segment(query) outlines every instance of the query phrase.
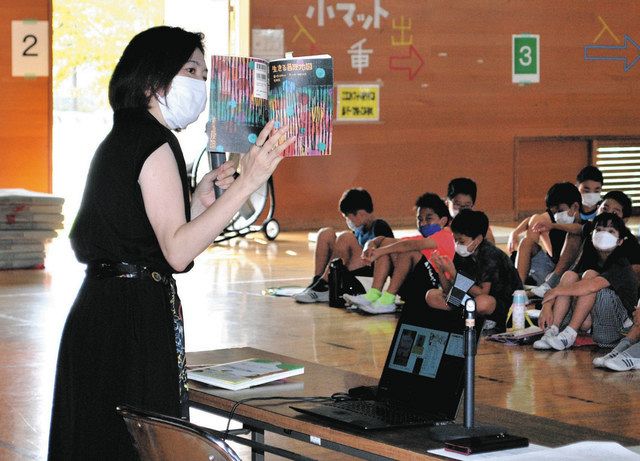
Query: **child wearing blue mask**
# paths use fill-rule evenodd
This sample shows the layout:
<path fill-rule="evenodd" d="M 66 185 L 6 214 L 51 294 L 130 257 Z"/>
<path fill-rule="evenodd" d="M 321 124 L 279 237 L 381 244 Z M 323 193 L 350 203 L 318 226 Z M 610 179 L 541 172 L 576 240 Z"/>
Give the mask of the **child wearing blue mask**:
<path fill-rule="evenodd" d="M 363 260 L 370 264 L 375 263 L 372 287 L 366 294 L 356 296 L 344 295 L 345 299 L 365 312 L 373 314 L 389 313 L 395 311 L 396 294 L 400 295 L 405 302 L 412 304 L 424 304 L 425 295 L 428 290 L 438 285 L 440 276 L 437 269 L 431 262 L 434 255 L 440 253 L 453 258 L 454 250 L 453 236 L 447 226 L 450 218 L 447 208 L 443 200 L 434 193 L 425 193 L 416 200 L 416 223 L 420 235 L 398 239 L 377 237 L 366 244 L 362 256 Z M 389 274 L 391 278 L 386 291 L 382 290 Z"/>
<path fill-rule="evenodd" d="M 430 290 L 426 296 L 427 304 L 431 307 L 441 309 L 449 309 L 444 296 L 450 289 L 457 272 L 461 271 L 474 279 L 475 283 L 468 292 L 475 300 L 478 313 L 495 322 L 494 328 L 499 332 L 505 331 L 507 310 L 511 303 L 513 291 L 522 289 L 522 283 L 516 270 L 508 256 L 485 238 L 489 224 L 487 216 L 483 212 L 466 209 L 461 211 L 453 220 L 451 224 L 451 230 L 455 239 L 455 257 L 451 260 L 442 255 L 435 256 L 434 262 L 446 277 L 441 278 L 442 288 Z"/>
<path fill-rule="evenodd" d="M 360 258 L 363 248 L 367 241 L 379 236 L 393 237 L 393 233 L 389 225 L 384 220 L 375 218 L 372 198 L 368 192 L 361 188 L 354 188 L 344 192 L 339 202 L 339 209 L 346 222 L 350 232 L 338 232 L 332 227 L 324 227 L 318 232 L 314 256 L 315 262 L 315 274 L 311 283 L 305 290 L 293 296 L 295 302 L 306 303 L 329 302 L 328 278 L 329 272 L 329 262 L 336 258 L 340 258 L 345 266 L 353 275 L 372 277 L 373 269 Z"/>

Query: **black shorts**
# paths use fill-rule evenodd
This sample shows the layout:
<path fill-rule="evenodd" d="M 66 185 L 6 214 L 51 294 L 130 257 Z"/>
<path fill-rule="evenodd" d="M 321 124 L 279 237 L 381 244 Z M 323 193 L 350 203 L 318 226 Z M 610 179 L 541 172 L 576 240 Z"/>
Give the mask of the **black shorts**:
<path fill-rule="evenodd" d="M 434 288 L 438 288 L 440 283 L 438 274 L 423 254 L 419 261 L 409 273 L 400 288 L 398 293 L 405 303 L 411 305 L 426 306 L 425 296 L 428 291 Z"/>
<path fill-rule="evenodd" d="M 372 265 L 366 265 L 352 271 L 348 271 L 354 276 L 371 277 L 373 277 L 374 267 L 373 263 Z"/>

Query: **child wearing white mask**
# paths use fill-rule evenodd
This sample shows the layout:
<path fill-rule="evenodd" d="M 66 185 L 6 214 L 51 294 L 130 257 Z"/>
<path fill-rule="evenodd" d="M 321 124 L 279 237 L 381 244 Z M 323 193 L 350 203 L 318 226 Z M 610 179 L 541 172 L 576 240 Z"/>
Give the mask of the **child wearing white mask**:
<path fill-rule="evenodd" d="M 582 241 L 577 235 L 581 228 L 580 223 L 592 222 L 598 211 L 598 206 L 602 202 L 601 191 L 603 184 L 603 175 L 597 167 L 589 165 L 581 169 L 576 178 L 576 185 L 581 196 L 581 202 L 579 208 L 579 219 L 572 219 L 566 215 L 559 216 L 555 223 L 551 222 L 538 222 L 533 230 L 543 232 L 553 229 L 567 232 L 557 263 L 552 273 L 547 276 L 545 281 L 537 286 L 532 288 L 531 292 L 538 297 L 543 297 L 546 291 L 557 286 L 563 273 L 574 263 L 579 253 Z"/>
<path fill-rule="evenodd" d="M 576 183 L 582 198 L 580 209 L 580 219 L 584 222 L 591 221 L 595 218 L 599 204 L 602 200 L 601 193 L 604 181 L 602 173 L 597 167 L 590 165 L 580 170 L 576 177 Z"/>
<path fill-rule="evenodd" d="M 545 294 L 538 324 L 546 330 L 544 336 L 534 343 L 534 348 L 562 350 L 569 348 L 574 344 L 579 330 L 586 331 L 590 329 L 593 340 L 601 346 L 611 346 L 621 339 L 623 328 L 630 326 L 638 294 L 638 281 L 624 253 L 620 248 L 628 232 L 622 219 L 617 215 L 610 213 L 601 213 L 594 219 L 594 229 L 589 240 L 585 242 L 583 253 L 573 270 L 565 272 L 558 287 L 550 290 Z"/>
<path fill-rule="evenodd" d="M 453 178 L 448 184 L 447 189 L 447 196 L 445 201 L 452 219 L 461 211 L 465 209 L 473 209 L 475 205 L 477 196 L 477 184 L 472 179 L 464 177 Z M 485 238 L 492 243 L 495 244 L 495 238 L 490 225 Z"/>
<path fill-rule="evenodd" d="M 526 285 L 540 285 L 544 283 L 548 276 L 553 277 L 557 265 L 560 259 L 560 255 L 566 239 L 567 231 L 555 227 L 575 225 L 579 231 L 581 222 L 579 212 L 580 205 L 582 198 L 578 189 L 574 184 L 567 182 L 554 184 L 548 191 L 545 200 L 546 212 L 531 216 L 523 228 L 519 227 L 510 235 L 509 250 L 513 248 L 513 242 L 519 238 L 519 233 L 526 232 L 525 238 L 520 241 L 515 260 L 515 264 L 521 279 Z M 580 239 L 576 237 L 572 243 L 577 248 L 580 244 Z M 541 224 L 548 225 L 542 230 L 538 229 Z M 568 267 L 563 267 L 560 273 L 567 269 Z M 554 284 L 555 280 L 550 280 Z"/>
<path fill-rule="evenodd" d="M 444 296 L 450 289 L 457 272 L 460 271 L 474 279 L 475 283 L 468 292 L 475 298 L 478 313 L 495 323 L 496 332 L 505 332 L 507 310 L 511 303 L 513 291 L 522 289 L 522 283 L 513 264 L 507 255 L 487 240 L 485 236 L 488 228 L 488 218 L 482 211 L 461 210 L 453 220 L 450 226 L 455 240 L 455 255 L 452 261 L 441 254 L 433 258 L 440 272 L 447 275 L 440 278 L 442 288 L 432 289 L 426 294 L 426 302 L 431 308 L 449 309 Z"/>

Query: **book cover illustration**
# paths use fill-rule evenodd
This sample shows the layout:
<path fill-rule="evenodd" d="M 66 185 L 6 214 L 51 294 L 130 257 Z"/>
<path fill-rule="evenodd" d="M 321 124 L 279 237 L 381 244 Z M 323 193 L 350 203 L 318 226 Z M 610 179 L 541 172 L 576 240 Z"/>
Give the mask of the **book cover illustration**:
<path fill-rule="evenodd" d="M 275 361 L 253 358 L 219 365 L 200 367 L 188 370 L 188 378 L 232 390 L 237 390 L 273 381 L 304 373 L 304 367 L 300 365 L 291 364 Z"/>
<path fill-rule="evenodd" d="M 268 103 L 267 99 L 268 83 L 268 70 L 266 61 L 252 58 L 228 56 L 212 56 L 209 119 L 209 151 L 218 152 L 246 153 L 255 142 L 260 131 L 268 121 Z"/>
<path fill-rule="evenodd" d="M 209 151 L 243 153 L 248 151 L 255 142 L 260 131 L 269 119 L 276 119 L 276 127 L 286 123 L 290 132 L 298 136 L 297 142 L 283 153 L 286 157 L 331 155 L 333 107 L 333 65 L 331 56 L 320 56 L 278 59 L 269 62 L 255 58 L 212 56 L 209 125 Z"/>

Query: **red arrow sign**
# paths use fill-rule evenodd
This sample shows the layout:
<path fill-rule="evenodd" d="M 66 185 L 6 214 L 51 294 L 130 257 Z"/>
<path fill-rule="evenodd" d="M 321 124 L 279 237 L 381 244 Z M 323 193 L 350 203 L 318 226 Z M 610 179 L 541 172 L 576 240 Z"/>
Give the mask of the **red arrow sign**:
<path fill-rule="evenodd" d="M 391 56 L 389 59 L 389 68 L 392 70 L 405 70 L 409 71 L 409 80 L 413 80 L 424 64 L 424 61 L 412 44 L 409 47 L 409 52 L 408 56 Z"/>

